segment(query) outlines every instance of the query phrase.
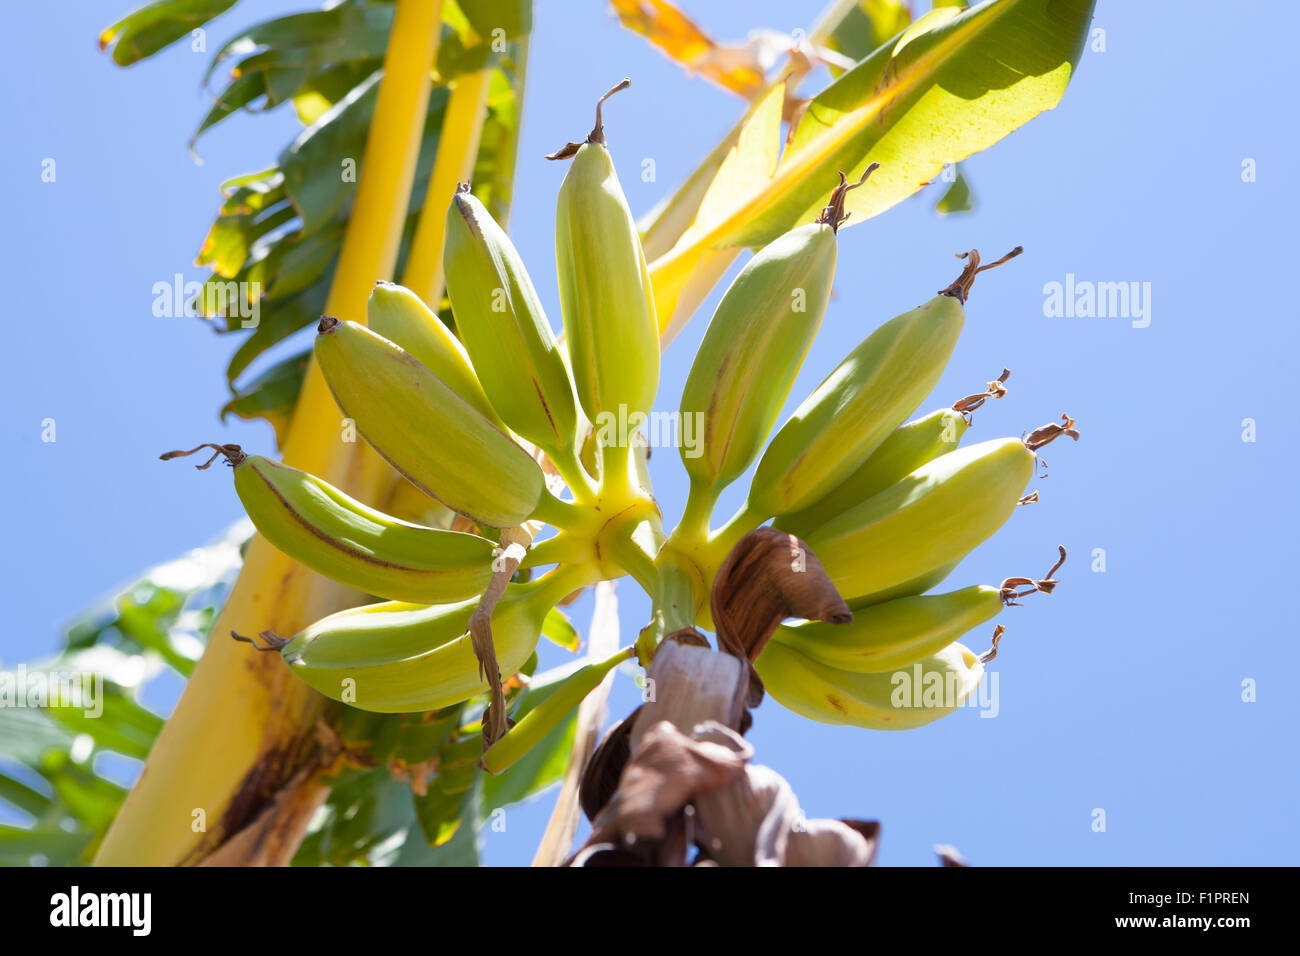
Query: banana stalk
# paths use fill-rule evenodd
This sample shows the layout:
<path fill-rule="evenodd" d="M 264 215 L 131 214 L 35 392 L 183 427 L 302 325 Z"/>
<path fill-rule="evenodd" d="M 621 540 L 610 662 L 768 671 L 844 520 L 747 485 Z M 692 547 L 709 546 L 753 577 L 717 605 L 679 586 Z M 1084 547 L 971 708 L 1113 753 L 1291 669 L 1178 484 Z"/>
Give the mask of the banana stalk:
<path fill-rule="evenodd" d="M 454 194 L 459 183 L 471 179 L 483 127 L 483 120 L 492 70 L 481 70 L 459 76 L 449 97 L 441 133 L 438 152 L 425 197 L 423 210 L 443 210 Z M 411 247 L 403 276 L 403 285 L 414 292 L 435 309 L 443 293 L 444 280 L 443 257 L 446 239 L 445 218 L 431 213 L 421 215 Z M 455 144 L 456 148 L 444 150 L 443 143 Z"/>
<path fill-rule="evenodd" d="M 271 655 L 250 659 L 246 648 L 217 638 L 210 643 L 96 855 L 96 865 L 173 865 L 199 862 L 252 819 L 267 800 L 292 776 L 312 746 L 311 733 L 324 701 Z M 442 0 L 399 0 L 353 211 L 341 249 L 327 308 L 330 313 L 363 322 L 367 295 L 375 279 L 393 274 L 431 86 L 430 69 L 439 40 Z M 247 548 L 244 567 L 211 631 L 218 636 L 239 628 L 250 631 L 273 625 L 289 633 L 347 604 L 350 591 L 288 559 L 265 540 L 256 536 Z M 386 473 L 374 455 L 357 455 L 360 445 L 341 442 L 341 420 L 318 369 L 310 365 L 283 453 L 285 462 L 321 477 L 363 499 L 372 498 Z"/>

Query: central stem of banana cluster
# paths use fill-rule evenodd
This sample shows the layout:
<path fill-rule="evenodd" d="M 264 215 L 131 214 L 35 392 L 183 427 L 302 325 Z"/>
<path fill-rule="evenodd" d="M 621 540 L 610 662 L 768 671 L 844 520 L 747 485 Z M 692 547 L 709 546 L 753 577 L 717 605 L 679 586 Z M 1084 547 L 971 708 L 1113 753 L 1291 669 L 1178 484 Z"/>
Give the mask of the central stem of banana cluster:
<path fill-rule="evenodd" d="M 539 567 L 547 564 L 584 565 L 597 569 L 597 579 L 611 579 L 630 574 L 646 591 L 652 591 L 655 578 L 652 555 L 634 539 L 634 531 L 659 513 L 657 505 L 632 472 L 632 449 L 627 445 L 610 444 L 600 447 L 600 481 L 593 487 L 575 454 L 571 462 L 555 457 L 556 467 L 574 493 L 574 501 L 565 501 L 547 491 L 533 516 L 559 529 L 558 534 L 535 545 L 523 563 L 524 567 Z"/>
<path fill-rule="evenodd" d="M 677 595 L 688 582 L 691 591 L 694 616 L 690 623 L 678 623 L 677 628 L 698 625 L 709 629 L 713 627 L 709 602 L 713 582 L 724 561 L 739 541 L 762 522 L 763 516 L 753 511 L 747 503 L 720 529 L 710 532 L 709 523 L 716 496 L 710 489 L 693 487 L 681 520 L 661 550 L 655 562 L 658 587 Z M 670 612 L 664 607 L 666 619 Z"/>

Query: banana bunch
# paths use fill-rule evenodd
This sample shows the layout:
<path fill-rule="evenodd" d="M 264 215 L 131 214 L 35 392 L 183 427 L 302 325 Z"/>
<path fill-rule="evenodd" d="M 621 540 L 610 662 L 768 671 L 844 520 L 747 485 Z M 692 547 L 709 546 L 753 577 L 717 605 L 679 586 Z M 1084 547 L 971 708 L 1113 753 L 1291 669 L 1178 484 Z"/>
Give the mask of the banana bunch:
<path fill-rule="evenodd" d="M 1019 605 L 1019 599 L 1034 592 L 1051 593 L 1058 582 L 1053 577 L 1067 559 L 1064 547 L 1059 548 L 1060 558 L 1043 579 L 1011 576 L 998 587 L 979 585 L 939 595 L 906 595 L 855 610 L 852 622 L 841 626 L 812 621 L 779 627 L 754 665 L 771 693 L 789 709 L 815 720 L 884 730 L 907 729 L 934 721 L 966 703 L 983 680 L 984 665 L 996 658 L 1004 627 L 996 626 L 989 651 L 976 655 L 956 639 L 993 619 L 1006 607 Z"/>
<path fill-rule="evenodd" d="M 364 710 L 385 713 L 431 711 L 467 700 L 484 689 L 468 625 L 479 601 L 475 599 L 433 606 L 390 601 L 348 609 L 322 618 L 289 640 L 263 631 L 261 649 L 275 649 L 296 675 L 324 695 Z M 514 674 L 533 652 L 546 614 L 583 579 L 553 572 L 532 583 L 512 585 L 493 613 L 493 627 L 497 657 L 503 673 Z"/>
<path fill-rule="evenodd" d="M 855 615 L 852 624 L 804 623 L 779 627 L 754 664 L 767 689 L 778 701 L 813 719 L 885 729 L 917 727 L 957 708 L 981 681 L 984 661 L 956 641 L 1019 597 L 1016 581 L 1047 592 L 1055 582 L 1013 577 L 999 587 L 975 586 L 944 594 L 927 594 L 1031 497 L 1023 494 L 1039 463 L 1038 449 L 1060 435 L 1079 437 L 1069 416 L 1027 435 L 958 447 L 976 409 L 1006 394 L 1007 369 L 981 391 L 908 421 L 942 375 L 965 324 L 965 305 L 976 275 L 1021 254 L 1019 248 L 989 265 L 971 250 L 958 279 L 923 305 L 886 321 L 863 340 L 792 414 L 758 456 L 821 316 L 792 317 L 784 307 L 792 286 L 809 290 L 809 303 L 828 296 L 830 277 L 814 282 L 809 259 L 790 251 L 811 246 L 814 235 L 802 226 L 758 252 L 723 298 L 688 378 L 681 411 L 703 415 L 703 454 L 684 461 L 692 482 L 685 515 L 659 554 L 662 581 L 693 580 L 696 624 L 711 625 L 708 593 L 719 567 L 741 537 L 765 521 L 803 540 Z M 708 530 L 717 489 L 745 470 L 758 457 L 745 505 L 721 530 Z M 942 705 L 897 701 L 893 679 L 905 671 L 903 683 L 948 685 Z M 843 180 L 817 227 L 833 237 L 848 186 Z M 738 399 L 756 378 L 770 385 L 773 401 Z"/>
<path fill-rule="evenodd" d="M 444 263 L 451 324 L 410 291 L 386 281 L 375 284 L 363 322 L 322 316 L 313 353 L 344 421 L 403 477 L 404 515 L 432 514 L 438 528 L 396 518 L 314 476 L 228 444 L 167 453 L 167 459 L 209 449 L 232 468 L 236 493 L 257 529 L 272 545 L 313 570 L 381 600 L 325 617 L 293 635 L 234 636 L 280 656 L 293 673 L 331 699 L 382 713 L 439 710 L 489 693 L 495 729 L 484 733 L 483 767 L 496 773 L 518 760 L 621 663 L 635 656 L 646 664 L 661 639 L 710 623 L 709 597 L 719 568 L 741 538 L 765 521 L 803 540 L 854 613 L 852 624 L 798 623 L 778 626 L 754 664 L 772 697 L 812 719 L 886 729 L 917 727 L 957 708 L 975 691 L 996 649 L 977 656 L 957 640 L 1027 594 L 1052 591 L 1054 573 L 933 594 L 929 592 L 1017 509 L 1048 441 L 1079 435 L 1068 416 L 1025 435 L 959 447 L 975 409 L 1006 394 L 1007 373 L 954 404 L 913 417 L 944 371 L 965 324 L 965 305 L 976 275 L 1019 254 L 1019 248 L 987 266 L 971 251 L 957 280 L 923 304 L 881 324 L 856 346 L 778 429 L 777 422 L 830 302 L 847 193 L 865 185 L 876 164 L 851 183 L 843 174 L 816 222 L 799 225 L 756 252 L 721 298 L 690 369 L 680 401 L 681 455 L 691 485 L 679 524 L 666 535 L 637 430 L 651 412 L 659 386 L 659 324 L 644 250 L 607 146 L 601 107 L 627 80 L 600 97 L 592 132 L 547 158 L 571 160 L 559 189 L 554 240 L 563 328 L 553 330 L 519 252 L 467 183 L 460 185 L 447 206 Z M 549 612 L 575 590 L 628 574 L 654 599 L 653 621 L 635 647 L 576 669 L 510 726 L 498 711 L 503 681 L 527 665 Z M 744 506 L 717 531 L 710 527 L 720 492 L 753 468 Z"/>

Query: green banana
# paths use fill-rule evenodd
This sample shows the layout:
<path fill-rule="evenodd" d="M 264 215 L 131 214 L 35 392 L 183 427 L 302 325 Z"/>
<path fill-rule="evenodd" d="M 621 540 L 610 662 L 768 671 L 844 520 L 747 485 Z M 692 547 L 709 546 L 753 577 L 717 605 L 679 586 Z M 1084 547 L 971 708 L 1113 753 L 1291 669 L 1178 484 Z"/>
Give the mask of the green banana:
<path fill-rule="evenodd" d="M 396 344 L 426 367 L 477 410 L 504 430 L 504 425 L 485 394 L 463 346 L 456 337 L 416 294 L 401 286 L 381 280 L 374 287 L 367 303 L 367 323 L 373 331 Z"/>
<path fill-rule="evenodd" d="M 905 667 L 884 673 L 855 673 L 822 664 L 780 642 L 770 640 L 754 664 L 769 694 L 784 706 L 805 717 L 825 723 L 853 725 L 876 730 L 904 730 L 922 726 L 953 712 L 975 692 L 983 678 L 984 667 L 980 657 L 958 642 Z"/>
<path fill-rule="evenodd" d="M 902 597 L 855 611 L 850 624 L 803 623 L 778 627 L 772 639 L 816 662 L 855 673 L 879 673 L 907 666 L 942 650 L 963 634 L 997 616 L 1006 604 L 1007 596 L 1005 589 L 979 585 L 939 595 Z"/>
<path fill-rule="evenodd" d="M 998 529 L 1013 512 L 1024 489 L 1033 476 L 1037 456 L 1020 439 L 1008 438 L 985 442 L 948 453 L 919 468 L 900 481 L 812 531 L 804 540 L 821 562 L 840 593 L 854 606 L 862 606 L 883 592 L 957 562 Z"/>
<path fill-rule="evenodd" d="M 512 527 L 531 517 L 549 496 L 541 469 L 531 456 L 442 380 L 392 342 L 356 323 L 323 317 L 315 343 L 315 357 L 338 404 L 367 442 L 418 488 L 454 510 L 482 524 L 494 527 Z"/>
<path fill-rule="evenodd" d="M 268 633 L 260 636 L 275 647 L 296 675 L 327 696 L 366 710 L 388 713 L 430 711 L 454 704 L 487 690 L 468 630 L 469 621 L 480 601 L 476 598 L 452 604 L 428 606 L 391 602 L 344 610 L 319 620 L 286 642 Z M 576 569 L 578 577 L 572 572 L 553 572 L 530 584 L 511 585 L 492 614 L 493 637 L 501 674 L 512 674 L 524 665 L 538 641 L 545 615 L 559 600 L 586 581 L 584 569 Z"/>
<path fill-rule="evenodd" d="M 691 480 L 691 496 L 710 508 L 717 493 L 751 464 L 771 430 L 820 325 L 829 299 L 837 255 L 836 231 L 828 223 L 814 223 L 795 228 L 763 248 L 745 266 L 723 296 L 709 324 L 686 381 L 680 405 L 681 420 L 702 415 L 703 427 L 698 455 L 682 445 L 682 461 Z"/>
<path fill-rule="evenodd" d="M 968 425 L 962 414 L 951 408 L 943 408 L 900 426 L 850 475 L 814 503 L 798 511 L 778 516 L 773 523 L 782 529 L 803 537 L 830 519 L 853 507 L 905 477 L 918 467 L 956 448 Z"/>
<path fill-rule="evenodd" d="M 460 336 L 484 390 L 502 420 L 519 435 L 556 457 L 571 458 L 577 423 L 573 385 L 553 333 L 525 267 L 510 239 L 464 183 L 456 194 L 448 210 L 444 262 L 447 289 Z"/>
<path fill-rule="evenodd" d="M 779 430 L 759 461 L 745 508 L 750 519 L 763 520 L 774 515 L 798 511 L 815 503 L 859 468 L 935 386 L 953 350 L 965 320 L 963 305 L 976 274 L 1019 254 L 1019 248 L 996 262 L 980 267 L 978 252 L 966 253 L 968 261 L 959 279 L 920 307 L 889 320 L 864 340 L 822 383 Z"/>
<path fill-rule="evenodd" d="M 606 416 L 630 416 L 650 412 L 658 388 L 660 343 L 652 287 L 639 235 L 606 145 L 600 107 L 609 96 L 631 84 L 626 79 L 600 99 L 596 108 L 596 124 L 586 142 L 570 153 L 572 162 L 561 185 L 557 205 L 555 243 L 561 310 L 577 396 L 588 418 L 599 427 Z"/>
<path fill-rule="evenodd" d="M 567 717 L 605 678 L 614 667 L 634 657 L 634 648 L 628 646 L 605 660 L 582 665 L 566 677 L 535 705 L 526 698 L 524 704 L 527 708 L 512 727 L 483 753 L 481 765 L 488 773 L 497 774 L 507 769 L 528 752 Z"/>
<path fill-rule="evenodd" d="M 477 535 L 436 529 L 402 521 L 368 506 L 314 476 L 258 455 L 245 455 L 237 445 L 203 445 L 223 453 L 233 469 L 236 493 L 256 528 L 273 546 L 311 569 L 352 588 L 387 599 L 423 603 L 442 603 L 462 600 L 480 594 L 489 582 L 495 544 Z M 197 448 L 187 452 L 168 452 L 163 459 L 192 454 Z"/>

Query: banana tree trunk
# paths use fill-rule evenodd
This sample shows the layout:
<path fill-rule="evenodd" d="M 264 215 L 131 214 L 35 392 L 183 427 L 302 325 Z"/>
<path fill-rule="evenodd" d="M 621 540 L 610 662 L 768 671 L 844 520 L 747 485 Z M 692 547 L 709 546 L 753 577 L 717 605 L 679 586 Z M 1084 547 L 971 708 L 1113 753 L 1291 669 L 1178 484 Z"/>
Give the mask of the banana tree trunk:
<path fill-rule="evenodd" d="M 97 854 L 96 865 L 175 865 L 199 863 L 256 818 L 271 798 L 314 758 L 313 730 L 324 709 L 325 700 L 291 675 L 276 655 L 258 654 L 226 638 L 230 631 L 292 633 L 319 617 L 355 602 L 354 593 L 294 563 L 257 536 L 249 543 L 242 572 L 214 625 L 208 647 Z M 327 307 L 329 314 L 364 323 L 366 298 L 375 280 L 392 276 L 410 194 L 431 85 L 431 70 L 441 30 L 441 0 L 399 0 L 353 211 L 343 243 Z M 317 367 L 310 365 L 283 453 L 284 462 L 320 476 L 364 500 L 374 500 L 388 479 L 387 467 L 362 446 L 344 441 L 343 420 Z M 254 845 L 241 857 L 221 859 L 224 864 L 264 861 Z M 311 807 L 294 801 L 294 813 L 309 816 Z M 316 787 L 313 799 L 318 803 L 327 791 Z"/>

